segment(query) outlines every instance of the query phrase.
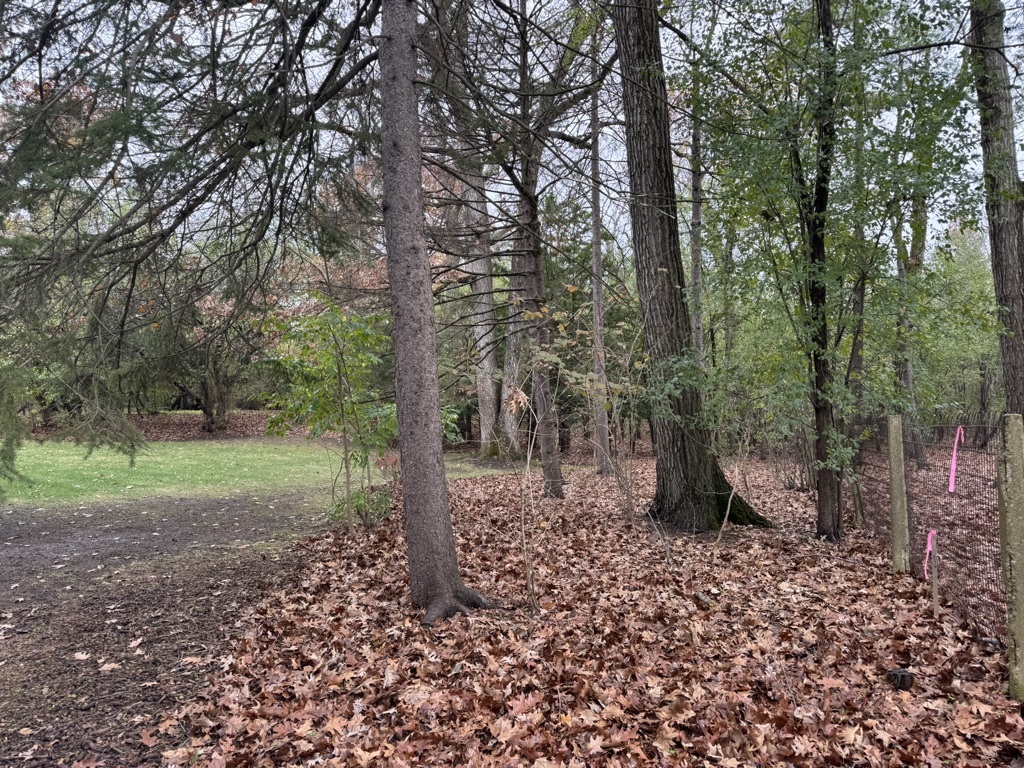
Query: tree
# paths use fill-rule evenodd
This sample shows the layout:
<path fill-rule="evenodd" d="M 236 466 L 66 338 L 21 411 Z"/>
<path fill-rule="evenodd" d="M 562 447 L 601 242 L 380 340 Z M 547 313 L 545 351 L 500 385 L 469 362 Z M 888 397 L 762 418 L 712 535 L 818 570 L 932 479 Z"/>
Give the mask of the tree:
<path fill-rule="evenodd" d="M 371 79 L 379 51 L 372 32 L 382 4 L 377 0 L 347 4 L 308 0 L 286 7 L 271 3 L 227 4 L 200 14 L 179 13 L 177 7 L 104 1 L 88 6 L 48 9 L 35 2 L 0 3 L 0 25 L 11 33 L 0 39 L 0 220 L 26 215 L 27 229 L 0 242 L 0 308 L 4 319 L 26 317 L 29 308 L 50 306 L 70 287 L 83 310 L 85 323 L 103 343 L 95 367 L 116 368 L 144 265 L 168 265 L 217 243 L 216 257 L 196 276 L 194 300 L 215 294 L 224 274 L 271 274 L 285 247 L 314 225 L 321 192 L 358 173 L 357 159 L 369 153 L 374 125 L 373 96 L 384 95 L 385 225 L 395 320 L 396 360 L 412 592 L 428 621 L 487 602 L 461 582 L 444 483 L 429 265 L 424 241 L 417 106 L 414 89 L 416 14 L 414 3 L 391 0 L 382 50 L 386 87 L 378 92 Z M 259 292 L 260 280 L 246 283 Z"/>
<path fill-rule="evenodd" d="M 119 405 L 118 379 L 144 283 L 184 273 L 195 253 L 204 255 L 202 266 L 192 271 L 190 303 L 221 292 L 226 275 L 248 275 L 237 282 L 253 295 L 264 292 L 290 238 L 302 238 L 322 184 L 352 156 L 355 143 L 338 139 L 353 134 L 365 113 L 344 106 L 343 92 L 359 87 L 378 56 L 364 38 L 379 14 L 376 0 L 340 9 L 323 0 L 282 8 L 269 3 L 227 4 L 202 14 L 179 13 L 164 5 L 97 3 L 49 8 L 31 0 L 0 4 L 0 74 L 0 324 L 27 326 L 37 347 L 66 343 L 77 351 L 67 385 L 97 406 Z M 45 334 L 53 307 L 66 308 L 67 323 Z M 301 61 L 330 61 L 311 82 Z M 233 295 L 239 307 L 248 305 L 250 296 Z"/>
<path fill-rule="evenodd" d="M 272 404 L 279 409 L 268 424 L 268 430 L 282 434 L 294 425 L 306 425 L 311 440 L 331 433 L 340 437 L 340 460 L 331 491 L 335 512 L 342 512 L 350 533 L 354 533 L 354 512 L 358 513 L 366 525 L 371 524 L 372 499 L 379 497 L 373 490 L 371 451 L 380 456 L 395 436 L 394 409 L 382 403 L 373 381 L 382 361 L 380 355 L 385 347 L 384 316 L 362 315 L 339 306 L 323 295 L 313 295 L 305 312 L 290 323 L 279 344 L 276 359 L 287 379 L 288 387 Z M 338 485 L 342 485 L 343 499 L 338 499 Z"/>
<path fill-rule="evenodd" d="M 797 204 L 807 263 L 807 277 L 800 293 L 801 303 L 809 322 L 807 330 L 811 341 L 810 358 L 813 380 L 811 392 L 815 433 L 814 457 L 817 464 L 817 535 L 833 542 L 843 539 L 843 522 L 840 501 L 840 474 L 830 454 L 830 441 L 834 439 L 837 426 L 832 391 L 834 373 L 829 353 L 831 342 L 828 323 L 828 251 L 826 245 L 827 221 L 836 148 L 836 115 L 839 92 L 837 50 L 831 0 L 815 0 L 815 16 L 818 39 L 820 43 L 818 92 L 813 96 L 812 121 L 815 132 L 814 161 L 808 178 L 798 144 L 793 137 L 790 143 L 792 179 L 796 190 Z"/>
<path fill-rule="evenodd" d="M 1024 185 L 1019 176 L 1012 95 L 1008 73 L 1004 34 L 1005 8 L 1001 0 L 972 0 L 970 7 L 971 29 L 970 34 L 971 54 L 981 127 L 981 141 L 990 249 L 997 301 L 1001 308 L 1001 318 L 1007 331 L 999 339 L 1005 385 L 1007 410 L 1012 413 L 1024 413 Z"/>
<path fill-rule="evenodd" d="M 411 0 L 383 0 L 380 64 L 384 97 L 381 135 L 384 191 L 383 208 L 389 282 L 391 288 L 396 366 L 396 398 L 406 538 L 409 551 L 409 569 L 413 603 L 425 610 L 423 622 L 428 625 L 454 614 L 490 605 L 480 594 L 464 585 L 459 569 L 444 471 L 431 277 L 424 229 L 418 101 L 415 89 L 417 72 L 416 33 L 416 4 Z"/>
<path fill-rule="evenodd" d="M 763 524 L 767 521 L 756 513 L 732 491 L 710 447 L 710 433 L 702 420 L 697 361 L 694 355 L 680 245 L 671 154 L 667 97 L 659 34 L 659 21 L 656 0 L 618 1 L 611 6 L 621 66 L 627 154 L 631 190 L 630 211 L 639 298 L 642 309 L 644 338 L 651 367 L 650 378 L 658 399 L 663 399 L 667 406 L 654 412 L 653 435 L 656 454 L 656 492 L 651 507 L 651 515 L 685 530 L 704 531 L 718 528 L 731 504 L 730 521 Z"/>
<path fill-rule="evenodd" d="M 593 301 L 593 364 L 594 386 L 593 402 L 594 442 L 597 473 L 603 475 L 613 475 L 610 440 L 608 384 L 604 332 L 605 307 L 603 282 L 604 278 L 602 240 L 600 153 L 601 122 L 599 112 L 599 92 L 596 88 L 591 95 L 590 117 L 591 191 L 591 248 L 592 252 L 591 273 Z M 594 31 L 594 58 L 592 64 L 592 75 L 596 82 L 598 74 L 597 54 L 598 30 Z"/>

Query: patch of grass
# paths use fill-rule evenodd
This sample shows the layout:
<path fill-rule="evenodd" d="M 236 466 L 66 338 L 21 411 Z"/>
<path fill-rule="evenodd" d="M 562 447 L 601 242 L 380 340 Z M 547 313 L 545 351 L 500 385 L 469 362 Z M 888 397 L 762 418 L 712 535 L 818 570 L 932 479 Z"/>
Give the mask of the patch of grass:
<path fill-rule="evenodd" d="M 98 450 L 86 459 L 83 448 L 63 443 L 26 444 L 18 454 L 17 469 L 29 480 L 7 484 L 4 489 L 10 501 L 45 504 L 161 496 L 229 495 L 259 491 L 312 488 L 329 485 L 331 479 L 327 453 L 316 445 L 269 439 L 228 441 L 152 442 L 137 456 L 133 467 L 125 456 L 109 450 Z"/>

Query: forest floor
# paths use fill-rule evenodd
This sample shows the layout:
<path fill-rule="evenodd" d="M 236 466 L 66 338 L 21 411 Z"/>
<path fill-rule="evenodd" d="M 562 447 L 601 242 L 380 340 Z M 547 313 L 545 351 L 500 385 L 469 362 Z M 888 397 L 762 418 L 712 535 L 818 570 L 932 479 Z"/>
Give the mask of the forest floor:
<path fill-rule="evenodd" d="M 0 765 L 153 766 L 411 765 L 1024 766 L 1024 723 L 1018 703 L 1006 699 L 1005 649 L 994 639 L 980 638 L 947 607 L 936 621 L 925 584 L 889 574 L 886 546 L 857 531 L 839 548 L 813 540 L 813 510 L 808 494 L 779 490 L 767 467 L 752 461 L 739 490 L 779 525 L 771 530 L 727 529 L 723 537 L 659 535 L 640 514 L 653 482 L 652 462 L 635 464 L 635 510 L 626 509 L 616 481 L 581 470 L 570 474 L 566 500 L 543 500 L 522 493 L 522 474 L 452 481 L 453 513 L 465 578 L 503 607 L 423 628 L 408 599 L 401 514 L 353 537 L 322 527 L 322 518 L 300 495 L 226 499 L 159 500 L 44 510 L 0 506 Z M 885 673 L 903 667 L 914 675 L 909 691 L 897 690 Z"/>

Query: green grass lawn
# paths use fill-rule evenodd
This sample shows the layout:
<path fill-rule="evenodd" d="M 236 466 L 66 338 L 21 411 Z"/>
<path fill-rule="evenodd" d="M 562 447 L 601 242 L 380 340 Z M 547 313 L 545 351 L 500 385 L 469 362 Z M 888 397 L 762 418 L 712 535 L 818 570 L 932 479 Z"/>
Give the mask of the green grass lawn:
<path fill-rule="evenodd" d="M 330 486 L 331 477 L 328 453 L 318 445 L 269 439 L 227 441 L 152 442 L 137 456 L 133 467 L 125 456 L 109 450 L 96 450 L 86 459 L 83 448 L 63 443 L 27 443 L 18 454 L 16 466 L 28 481 L 6 484 L 4 490 L 12 502 L 48 503 L 89 501 L 160 496 L 223 495 Z"/>
<path fill-rule="evenodd" d="M 17 456 L 17 467 L 27 480 L 4 484 L 4 491 L 11 502 L 40 504 L 73 503 L 161 496 L 214 496 L 310 489 L 328 490 L 333 480 L 332 466 L 337 467 L 338 457 L 317 444 L 271 438 L 224 441 L 153 442 L 137 456 L 133 467 L 125 456 L 109 450 L 98 450 L 86 459 L 84 449 L 67 443 L 26 443 Z M 480 467 L 469 457 L 457 454 L 446 458 L 449 478 L 471 477 L 503 471 L 499 466 Z"/>

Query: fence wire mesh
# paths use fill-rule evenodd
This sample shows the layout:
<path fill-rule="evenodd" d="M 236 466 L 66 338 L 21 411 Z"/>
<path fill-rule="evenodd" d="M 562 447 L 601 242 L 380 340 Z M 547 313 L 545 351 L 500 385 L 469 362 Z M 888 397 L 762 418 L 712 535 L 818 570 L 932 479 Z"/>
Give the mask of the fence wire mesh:
<path fill-rule="evenodd" d="M 990 425 L 946 425 L 915 429 L 904 425 L 904 461 L 909 522 L 911 573 L 923 579 L 929 531 L 936 531 L 940 559 L 940 591 L 964 617 L 986 635 L 1004 635 L 1006 626 L 1006 598 L 1001 574 L 997 473 L 998 428 Z M 877 426 L 862 445 L 856 465 L 865 526 L 888 542 L 890 534 L 890 498 L 888 437 L 886 425 Z"/>

